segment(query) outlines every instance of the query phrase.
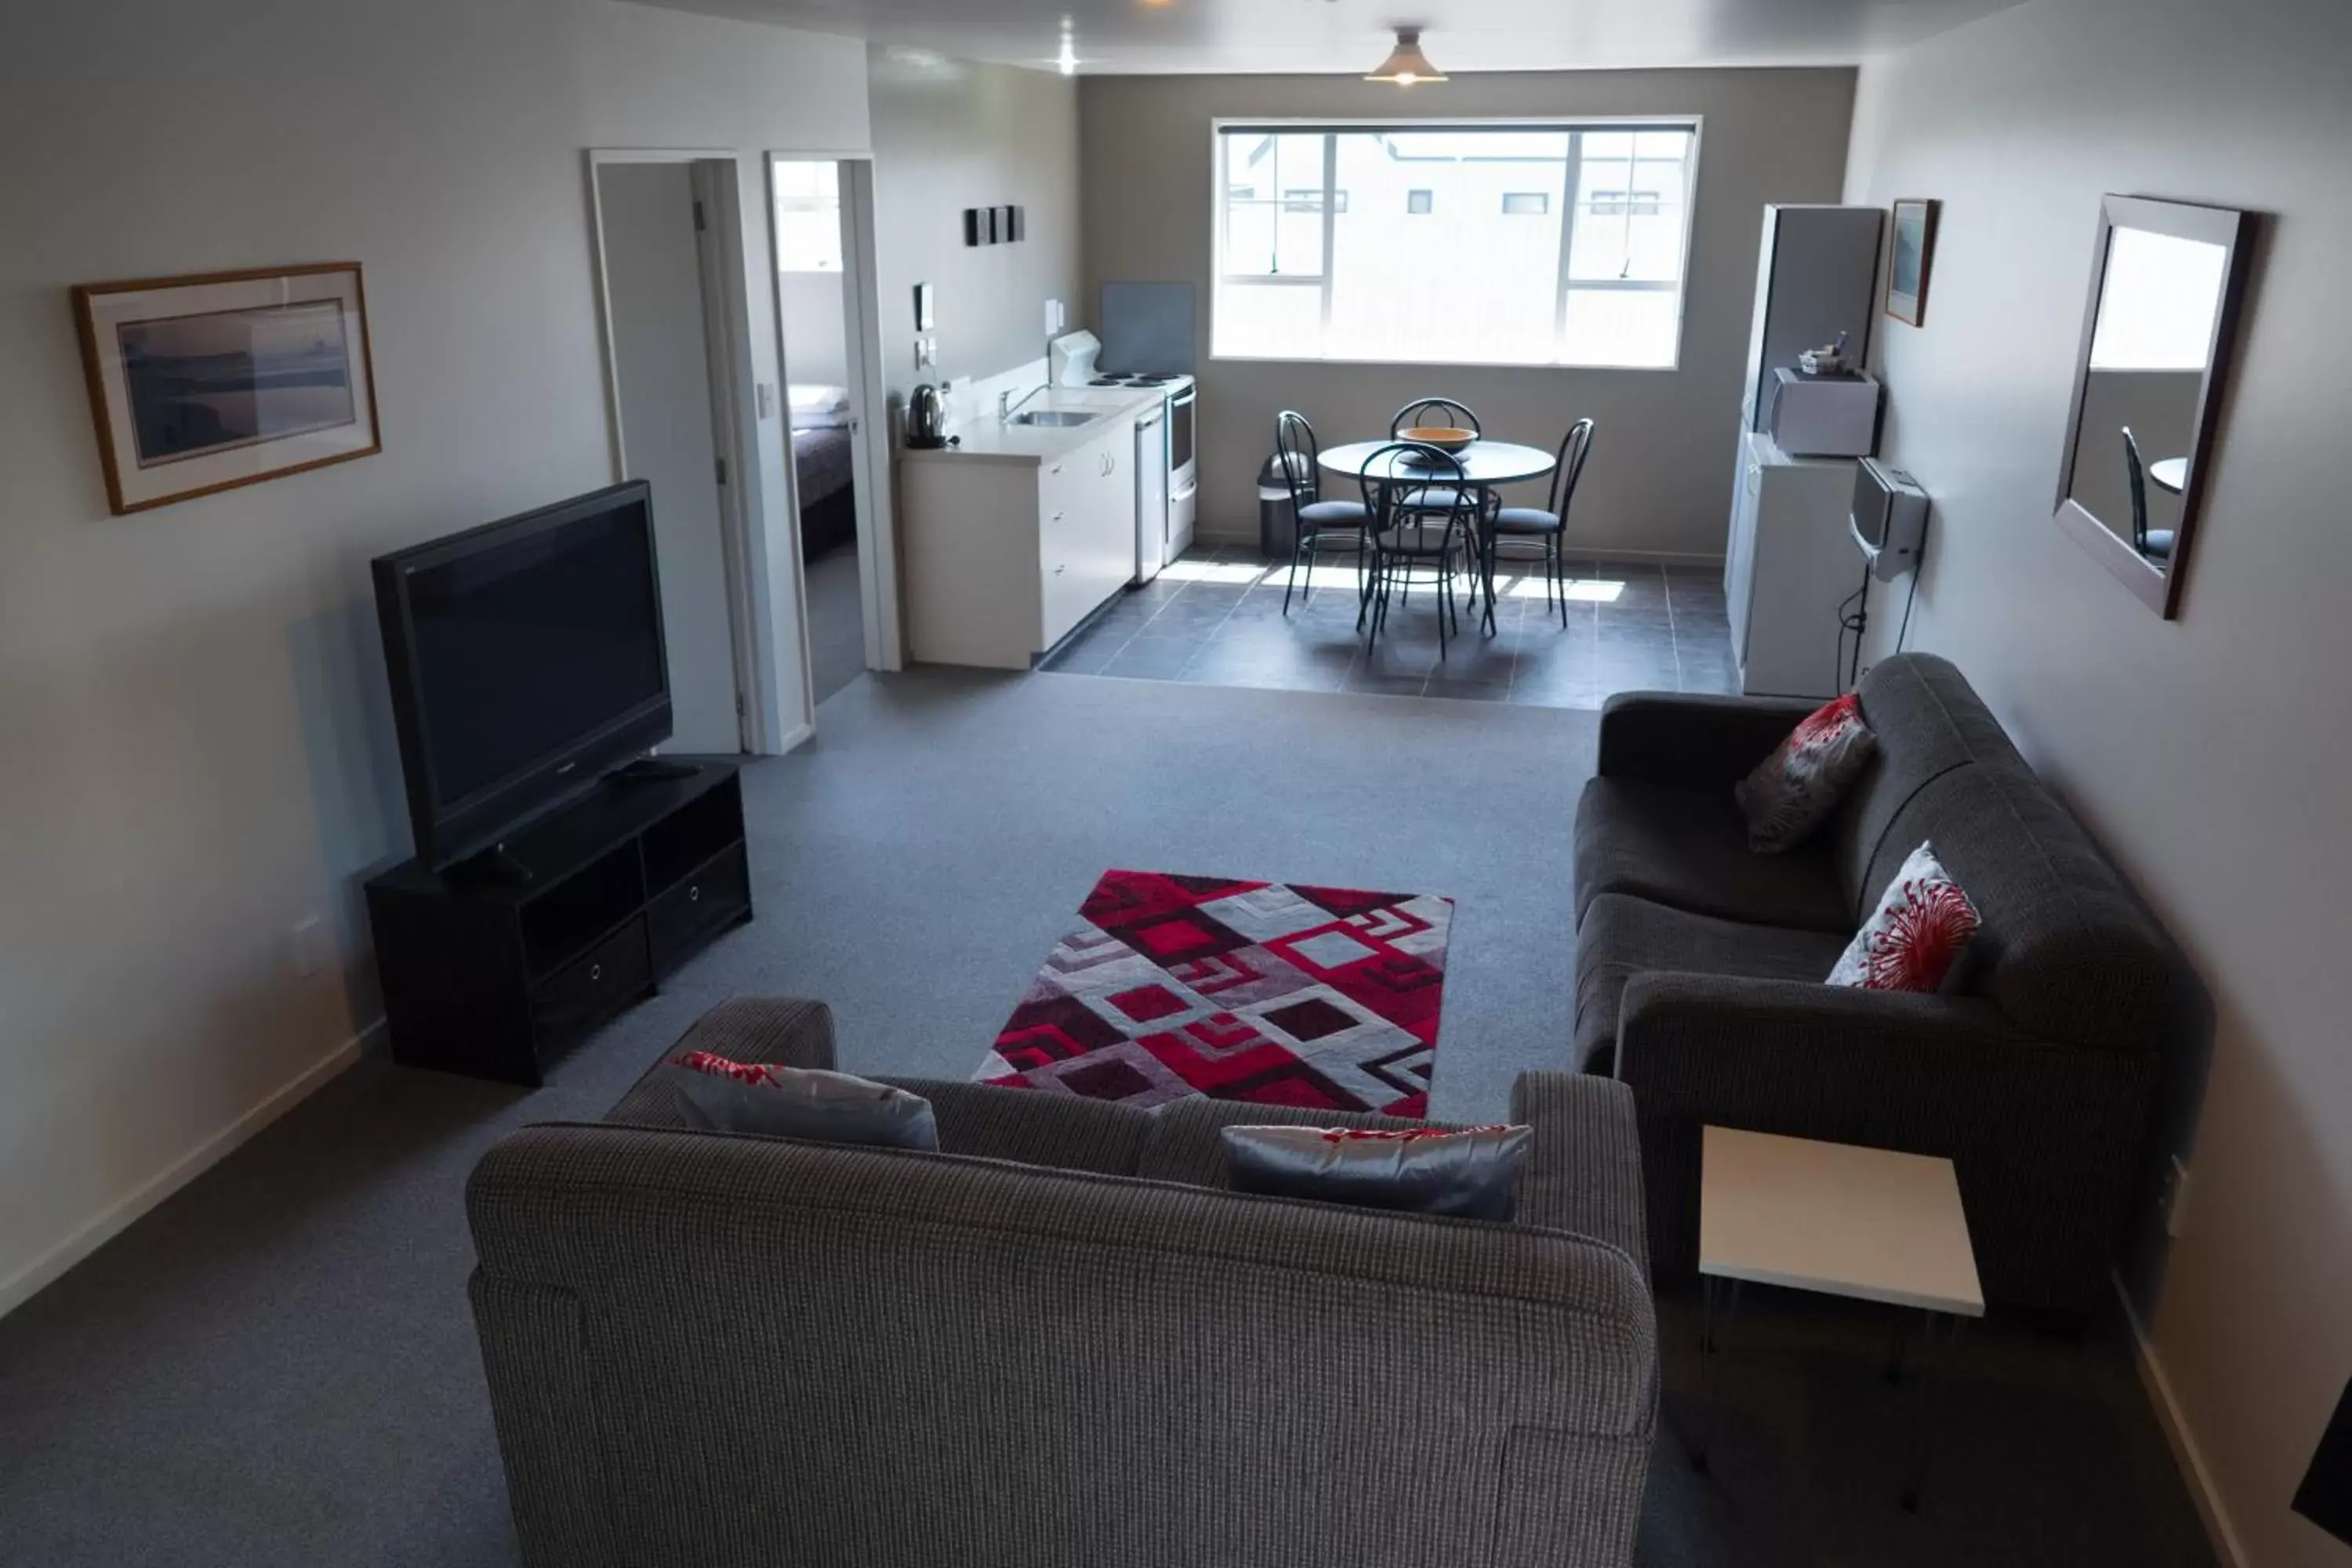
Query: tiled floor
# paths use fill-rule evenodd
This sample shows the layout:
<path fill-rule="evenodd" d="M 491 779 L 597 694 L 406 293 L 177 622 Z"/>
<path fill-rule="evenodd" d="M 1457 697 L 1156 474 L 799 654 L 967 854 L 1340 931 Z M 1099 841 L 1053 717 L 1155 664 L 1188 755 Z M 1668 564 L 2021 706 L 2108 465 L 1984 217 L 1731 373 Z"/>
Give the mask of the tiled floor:
<path fill-rule="evenodd" d="M 1131 590 L 1045 664 L 1049 670 L 1214 685 L 1383 693 L 1590 709 L 1625 689 L 1727 693 L 1737 689 L 1719 570 L 1573 561 L 1566 626 L 1556 608 L 1547 614 L 1543 578 L 1536 563 L 1504 562 L 1500 570 L 1497 636 L 1487 637 L 1465 608 L 1461 633 L 1440 659 L 1433 594 L 1416 587 L 1408 605 L 1392 605 L 1387 628 L 1369 655 L 1356 628 L 1357 579 L 1351 560 L 1336 554 L 1316 568 L 1313 598 L 1282 610 L 1288 564 L 1270 565 L 1252 550 L 1229 544 L 1198 549 L 1150 584 Z"/>

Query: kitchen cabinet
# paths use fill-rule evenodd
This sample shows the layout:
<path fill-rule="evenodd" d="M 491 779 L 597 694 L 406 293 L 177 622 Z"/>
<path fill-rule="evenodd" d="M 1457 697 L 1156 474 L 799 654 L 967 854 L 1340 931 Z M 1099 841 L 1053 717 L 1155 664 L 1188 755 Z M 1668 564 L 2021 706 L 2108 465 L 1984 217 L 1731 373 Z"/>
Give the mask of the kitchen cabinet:
<path fill-rule="evenodd" d="M 1133 462 L 1136 415 L 1115 413 L 1064 434 L 1067 441 L 1040 452 L 954 450 L 906 454 L 898 476 L 908 652 L 916 662 L 1026 669 L 1130 582 L 1135 566 L 1136 521 Z"/>

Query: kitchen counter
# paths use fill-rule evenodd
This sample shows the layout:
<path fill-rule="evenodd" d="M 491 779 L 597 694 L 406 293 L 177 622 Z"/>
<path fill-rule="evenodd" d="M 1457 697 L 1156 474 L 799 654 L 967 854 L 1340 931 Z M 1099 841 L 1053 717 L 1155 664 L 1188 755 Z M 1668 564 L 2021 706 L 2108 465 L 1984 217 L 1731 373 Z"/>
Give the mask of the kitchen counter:
<path fill-rule="evenodd" d="M 900 447 L 902 460 L 920 462 L 975 462 L 1033 465 L 1066 456 L 1101 437 L 1115 420 L 1139 416 L 1165 400 L 1164 391 L 1151 388 L 1096 388 L 1070 387 L 1041 393 L 1021 405 L 1018 413 L 1039 410 L 1097 411 L 1100 416 L 1080 426 L 1041 426 L 1003 424 L 996 418 L 993 405 L 957 425 L 951 432 L 961 444 L 941 448 Z"/>

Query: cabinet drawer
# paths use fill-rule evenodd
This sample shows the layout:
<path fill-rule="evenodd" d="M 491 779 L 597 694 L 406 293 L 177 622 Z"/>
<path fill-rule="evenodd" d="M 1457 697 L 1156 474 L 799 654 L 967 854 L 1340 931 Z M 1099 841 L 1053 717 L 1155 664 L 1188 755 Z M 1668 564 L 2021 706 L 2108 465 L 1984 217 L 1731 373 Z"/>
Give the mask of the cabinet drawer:
<path fill-rule="evenodd" d="M 739 844 L 717 856 L 651 902 L 646 915 L 653 965 L 657 972 L 664 971 L 709 935 L 740 917 L 750 907 L 748 864 L 743 847 Z"/>
<path fill-rule="evenodd" d="M 651 981 L 651 970 L 644 920 L 633 920 L 572 964 L 539 984 L 530 994 L 531 1019 L 541 1047 L 571 1040 L 642 995 Z"/>

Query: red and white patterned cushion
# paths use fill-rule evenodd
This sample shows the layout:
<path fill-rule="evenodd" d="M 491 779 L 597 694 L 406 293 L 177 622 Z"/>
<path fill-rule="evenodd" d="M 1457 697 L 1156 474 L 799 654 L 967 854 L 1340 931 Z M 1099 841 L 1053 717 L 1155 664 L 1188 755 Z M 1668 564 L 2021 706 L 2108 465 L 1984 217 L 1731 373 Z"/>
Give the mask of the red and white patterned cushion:
<path fill-rule="evenodd" d="M 1937 860 L 1930 844 L 1923 844 L 1912 853 L 1828 978 L 1829 985 L 1932 994 L 1939 991 L 1979 925 L 1979 916 L 1969 900 Z"/>
<path fill-rule="evenodd" d="M 1829 817 L 1875 752 L 1876 739 L 1862 720 L 1857 698 L 1850 694 L 1830 701 L 1802 721 L 1766 761 L 1734 788 L 1735 798 L 1748 823 L 1749 847 L 1759 853 L 1780 853 L 1802 842 Z"/>

